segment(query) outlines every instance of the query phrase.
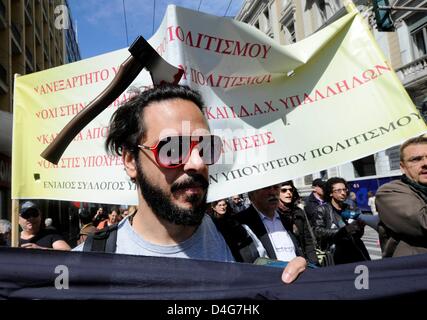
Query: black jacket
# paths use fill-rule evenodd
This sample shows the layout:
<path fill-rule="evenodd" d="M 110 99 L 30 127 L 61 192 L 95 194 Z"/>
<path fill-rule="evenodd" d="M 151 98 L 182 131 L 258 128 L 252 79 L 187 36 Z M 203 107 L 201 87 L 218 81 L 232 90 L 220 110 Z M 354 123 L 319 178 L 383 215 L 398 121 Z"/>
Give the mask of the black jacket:
<path fill-rule="evenodd" d="M 242 211 L 235 216 L 240 224 L 244 224 L 248 226 L 258 238 L 263 245 L 270 259 L 277 259 L 274 249 L 269 237 L 266 229 L 258 213 L 255 208 L 251 205 L 250 207 Z M 291 229 L 287 229 L 286 222 L 281 214 L 280 216 L 281 220 L 291 239 L 295 247 L 295 252 L 296 256 L 303 256 L 303 254 L 299 244 Z"/>
<path fill-rule="evenodd" d="M 327 250 L 332 252 L 334 256 L 334 260 L 335 264 L 339 264 L 370 260 L 369 254 L 364 244 L 361 239 L 365 230 L 362 228 L 357 232 L 349 235 L 345 227 L 348 223 L 342 219 L 340 215 L 337 214 L 330 203 L 325 203 L 317 208 L 313 227 L 318 243 L 322 250 Z M 344 222 L 344 226 L 338 228 L 338 226 Z"/>
<path fill-rule="evenodd" d="M 315 250 L 314 240 L 312 237 L 311 227 L 307 221 L 307 219 L 305 211 L 295 205 L 293 208 L 286 211 L 279 209 L 280 215 L 283 216 L 282 221 L 284 224 L 286 230 L 291 230 L 297 239 L 299 243 L 305 257 L 310 262 L 317 265 L 318 263 L 318 259 Z M 296 230 L 294 230 L 294 225 L 295 227 Z"/>
<path fill-rule="evenodd" d="M 237 262 L 241 262 L 252 263 L 260 256 L 255 243 L 246 230 L 236 219 L 234 214 L 234 216 L 227 214 L 220 218 L 211 216 L 214 223 L 224 238 L 234 258 Z"/>
<path fill-rule="evenodd" d="M 313 225 L 314 223 L 317 208 L 320 204 L 319 200 L 315 197 L 313 191 L 309 196 L 306 201 L 305 208 L 304 207 L 307 216 L 311 224 Z"/>

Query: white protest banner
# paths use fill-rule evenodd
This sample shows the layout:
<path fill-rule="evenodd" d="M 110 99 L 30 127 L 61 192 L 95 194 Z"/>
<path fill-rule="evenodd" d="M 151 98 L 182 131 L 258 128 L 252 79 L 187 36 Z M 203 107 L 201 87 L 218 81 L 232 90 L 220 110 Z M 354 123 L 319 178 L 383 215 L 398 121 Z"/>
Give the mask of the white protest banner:
<path fill-rule="evenodd" d="M 206 101 L 204 112 L 213 133 L 222 136 L 224 147 L 220 163 L 210 167 L 209 178 L 209 201 L 256 189 L 318 171 L 369 155 L 397 144 L 408 138 L 426 131 L 426 126 L 392 69 L 388 64 L 359 15 L 351 13 L 313 35 L 293 45 L 281 46 L 260 31 L 241 22 L 204 14 L 169 5 L 161 25 L 149 42 L 168 63 L 184 69 L 184 75 L 180 82 L 200 91 Z M 129 53 L 125 49 L 18 78 L 15 84 L 15 99 L 12 197 L 55 199 L 102 203 L 137 204 L 135 186 L 126 175 L 120 158 L 106 155 L 103 144 L 108 130 L 108 122 L 115 109 L 133 95 L 134 89 L 152 85 L 148 74 L 145 70 L 124 93 L 77 136 L 65 152 L 58 165 L 53 165 L 39 156 L 65 124 L 105 88 Z"/>

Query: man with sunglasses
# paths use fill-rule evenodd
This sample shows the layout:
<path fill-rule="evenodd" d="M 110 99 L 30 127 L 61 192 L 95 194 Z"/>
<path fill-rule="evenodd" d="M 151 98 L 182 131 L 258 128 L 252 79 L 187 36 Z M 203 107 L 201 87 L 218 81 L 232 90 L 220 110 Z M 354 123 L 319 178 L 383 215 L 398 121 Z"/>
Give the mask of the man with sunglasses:
<path fill-rule="evenodd" d="M 395 257 L 427 253 L 427 137 L 424 135 L 418 137 L 412 138 L 403 143 L 400 148 L 400 167 L 403 174 L 400 180 L 395 180 L 380 187 L 376 195 L 375 203 L 380 217 L 379 232 L 383 253 L 383 257 Z"/>
<path fill-rule="evenodd" d="M 106 141 L 106 147 L 112 153 L 122 156 L 126 173 L 137 186 L 138 198 L 138 208 L 135 214 L 119 223 L 114 233 L 116 238 L 108 236 L 104 251 L 127 254 L 198 259 L 227 262 L 235 261 L 229 248 L 209 216 L 205 214 L 207 207 L 206 200 L 208 185 L 208 166 L 218 161 L 222 151 L 222 141 L 219 137 L 210 134 L 209 127 L 202 113 L 203 102 L 201 96 L 195 91 L 185 86 L 164 84 L 145 91 L 122 106 L 115 112 L 111 120 L 109 134 Z M 98 240 L 96 236 L 88 238 L 84 244 L 74 250 L 94 251 L 94 245 Z M 301 270 L 292 264 L 285 270 L 288 275 L 287 282 L 293 281 Z"/>
<path fill-rule="evenodd" d="M 21 207 L 19 218 L 19 224 L 22 229 L 20 234 L 19 245 L 24 248 L 31 249 L 45 249 L 64 250 L 66 251 L 71 250 L 70 246 L 66 243 L 62 237 L 54 231 L 46 229 L 42 223 L 42 214 L 36 204 L 30 201 L 26 201 Z"/>
<path fill-rule="evenodd" d="M 317 242 L 321 250 L 329 252 L 333 255 L 334 264 L 341 264 L 361 261 L 370 260 L 369 254 L 361 238 L 364 232 L 364 223 L 360 220 L 349 221 L 343 213 L 348 209 L 348 205 L 345 201 L 348 195 L 347 183 L 343 178 L 337 177 L 333 177 L 326 182 L 325 189 L 325 197 L 326 203 L 317 207 L 313 227 Z"/>

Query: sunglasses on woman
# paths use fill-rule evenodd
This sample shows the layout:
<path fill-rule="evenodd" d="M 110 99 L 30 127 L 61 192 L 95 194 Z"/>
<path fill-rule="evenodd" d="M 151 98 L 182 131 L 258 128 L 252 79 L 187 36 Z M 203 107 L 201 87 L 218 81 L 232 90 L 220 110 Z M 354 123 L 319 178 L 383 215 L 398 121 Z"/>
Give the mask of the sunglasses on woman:
<path fill-rule="evenodd" d="M 215 135 L 203 135 L 199 136 L 168 136 L 163 138 L 153 146 L 138 145 L 139 149 L 152 151 L 158 165 L 164 168 L 176 168 L 185 164 L 189 159 L 194 147 L 197 147 L 199 154 L 203 161 L 207 165 L 211 165 L 217 162 L 220 157 L 222 149 L 222 141 L 220 137 Z"/>

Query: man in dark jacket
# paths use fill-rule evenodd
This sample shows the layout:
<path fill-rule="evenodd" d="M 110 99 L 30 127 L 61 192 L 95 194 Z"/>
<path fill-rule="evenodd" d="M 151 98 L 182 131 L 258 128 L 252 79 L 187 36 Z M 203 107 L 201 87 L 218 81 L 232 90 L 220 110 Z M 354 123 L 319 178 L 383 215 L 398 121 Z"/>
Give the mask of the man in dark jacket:
<path fill-rule="evenodd" d="M 381 239 L 385 239 L 382 244 L 383 252 L 383 257 L 395 257 L 427 253 L 427 137 L 421 136 L 409 140 L 402 144 L 400 151 L 400 165 L 401 169 L 404 174 L 400 180 L 393 181 L 382 186 L 377 192 L 375 201 L 381 222 L 380 223 Z"/>
<path fill-rule="evenodd" d="M 305 207 L 305 211 L 310 223 L 313 223 L 315 216 L 316 210 L 318 206 L 323 204 L 324 202 L 324 190 L 325 183 L 322 179 L 318 178 L 313 180 L 312 185 L 313 190 L 311 194 L 309 196 L 306 201 Z"/>
<path fill-rule="evenodd" d="M 305 262 L 305 258 L 303 258 L 303 253 L 297 240 L 291 230 L 287 230 L 284 223 L 283 216 L 279 214 L 278 210 L 280 189 L 282 185 L 278 184 L 253 191 L 248 193 L 250 199 L 252 203 L 250 207 L 236 215 L 236 217 L 240 224 L 246 227 L 250 234 L 254 235 L 254 240 L 258 245 L 258 250 L 260 255 L 272 259 L 287 261 L 296 261 L 301 260 Z"/>
<path fill-rule="evenodd" d="M 318 243 L 322 250 L 327 250 L 333 254 L 334 262 L 336 264 L 350 263 L 360 261 L 370 260 L 369 254 L 361 238 L 364 232 L 364 223 L 359 220 L 350 221 L 345 218 L 344 212 L 348 209 L 348 205 L 344 202 L 348 194 L 347 182 L 341 178 L 335 177 L 330 179 L 326 182 L 325 189 L 325 194 L 327 202 L 317 208 L 316 214 L 313 227 Z"/>

